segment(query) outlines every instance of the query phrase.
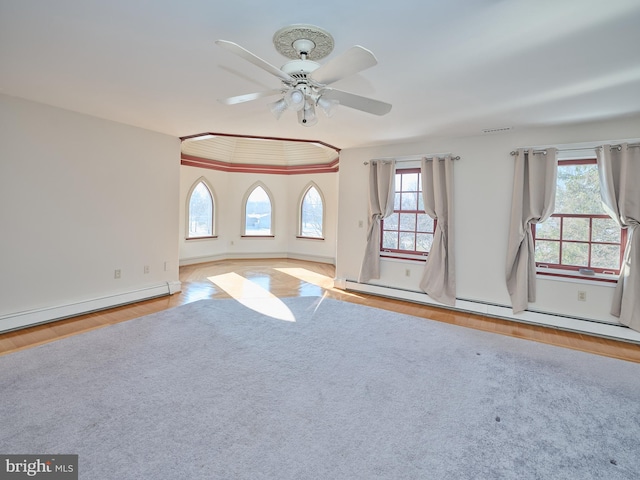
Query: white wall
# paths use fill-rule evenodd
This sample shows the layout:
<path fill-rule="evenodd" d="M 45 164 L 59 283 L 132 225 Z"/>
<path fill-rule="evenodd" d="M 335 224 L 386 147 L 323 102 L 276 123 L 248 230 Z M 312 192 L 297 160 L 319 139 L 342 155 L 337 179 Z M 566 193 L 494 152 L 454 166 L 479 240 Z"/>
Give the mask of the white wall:
<path fill-rule="evenodd" d="M 161 134 L 11 97 L 0 95 L 0 253 L 0 330 L 77 313 L 158 294 L 178 286 L 179 139 Z M 114 279 L 114 269 L 121 269 L 121 279 Z M 149 266 L 149 273 L 144 274 L 144 266 Z"/>
<path fill-rule="evenodd" d="M 566 147 L 584 142 L 597 142 L 637 138 L 640 133 L 640 117 L 624 120 L 548 128 L 534 128 L 499 134 L 462 138 L 440 138 L 409 144 L 388 145 L 361 149 L 346 149 L 341 152 L 339 195 L 338 243 L 336 277 L 341 281 L 357 281 L 366 237 L 367 213 L 367 168 L 362 162 L 378 157 L 404 156 L 450 152 L 462 158 L 455 165 L 454 197 L 455 207 L 455 241 L 457 288 L 457 298 L 498 305 L 511 306 L 505 283 L 506 252 L 512 189 L 513 161 L 510 151 L 518 147 L 560 145 Z M 618 323 L 609 313 L 613 287 L 600 283 L 580 283 L 537 278 L 538 291 L 537 300 L 529 309 L 548 313 Z M 369 283 L 400 289 L 417 290 L 424 264 L 404 261 L 381 260 L 381 278 Z M 577 300 L 577 290 L 587 291 L 587 302 Z M 410 269 L 410 277 L 406 276 L 406 269 Z M 361 220 L 365 227 L 358 227 Z"/>
<path fill-rule="evenodd" d="M 290 175 L 262 175 L 227 173 L 179 165 L 180 146 L 177 138 L 6 96 L 0 95 L 0 331 L 173 291 L 179 288 L 178 264 L 224 258 L 284 256 L 336 263 L 338 280 L 357 280 L 365 241 L 367 217 L 367 171 L 362 162 L 381 156 L 400 156 L 450 152 L 463 158 L 455 164 L 455 217 L 458 297 L 479 304 L 510 305 L 505 285 L 505 257 L 514 160 L 508 153 L 518 146 L 570 145 L 639 138 L 640 118 L 549 128 L 535 128 L 479 137 L 428 139 L 420 142 L 341 151 L 340 174 Z M 529 308 L 552 314 L 617 323 L 608 312 L 613 290 L 609 285 L 538 279 L 538 300 Z M 185 241 L 187 191 L 200 176 L 206 177 L 216 196 L 218 239 Z M 241 239 L 242 199 L 248 188 L 259 180 L 266 185 L 275 200 L 275 239 Z M 299 196 L 311 180 L 319 186 L 326 202 L 326 236 L 324 241 L 296 239 Z M 382 260 L 382 278 L 374 283 L 397 291 L 417 291 L 422 268 L 420 263 Z M 587 302 L 577 301 L 577 290 L 587 291 Z M 114 269 L 121 269 L 122 278 L 114 280 Z"/>
<path fill-rule="evenodd" d="M 187 264 L 229 258 L 296 258 L 335 264 L 337 216 L 338 205 L 337 198 L 337 173 L 289 175 L 237 173 L 230 173 L 182 165 L 181 170 L 180 203 L 180 264 Z M 262 183 L 272 195 L 275 211 L 274 238 L 242 238 L 242 206 L 244 197 L 250 188 L 258 181 Z M 215 208 L 217 238 L 186 240 L 188 195 L 191 187 L 203 176 L 213 191 L 216 203 Z M 325 201 L 325 240 L 296 239 L 298 220 L 298 208 L 302 193 L 312 180 L 319 187 Z"/>

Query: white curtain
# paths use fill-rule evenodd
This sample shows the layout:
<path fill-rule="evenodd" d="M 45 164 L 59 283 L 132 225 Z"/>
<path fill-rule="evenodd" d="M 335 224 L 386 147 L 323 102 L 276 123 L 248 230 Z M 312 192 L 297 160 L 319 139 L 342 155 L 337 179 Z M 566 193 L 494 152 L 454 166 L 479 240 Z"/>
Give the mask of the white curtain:
<path fill-rule="evenodd" d="M 380 221 L 393 213 L 395 189 L 395 160 L 388 161 L 370 161 L 369 176 L 369 216 L 366 248 L 358 281 L 365 282 L 371 279 L 380 278 L 380 262 L 379 258 L 380 244 Z"/>
<path fill-rule="evenodd" d="M 442 159 L 429 160 L 423 157 L 421 165 L 422 190 L 425 212 L 437 222 L 432 246 L 428 255 L 422 279 L 420 283 L 420 288 L 437 301 L 449 305 L 455 305 L 456 297 L 455 264 L 453 250 L 454 246 L 453 211 L 453 165 L 454 161 L 449 155 Z"/>
<path fill-rule="evenodd" d="M 640 255 L 640 234 L 638 227 L 640 220 L 640 148 L 623 145 L 617 146 L 604 145 L 596 150 L 602 199 L 606 211 L 621 227 L 627 229 L 627 243 L 611 309 L 611 314 L 620 318 L 620 322 L 635 330 L 640 331 L 640 273 L 639 269 Z"/>
<path fill-rule="evenodd" d="M 543 222 L 553 213 L 557 180 L 557 149 L 550 148 L 545 150 L 547 154 L 530 150 L 518 149 L 515 161 L 515 166 L 510 224 L 507 253 L 506 274 L 507 289 L 511 298 L 514 314 L 523 311 L 528 307 L 528 302 L 535 302 L 536 295 L 535 270 L 535 255 L 533 237 L 531 229 L 532 224 Z"/>

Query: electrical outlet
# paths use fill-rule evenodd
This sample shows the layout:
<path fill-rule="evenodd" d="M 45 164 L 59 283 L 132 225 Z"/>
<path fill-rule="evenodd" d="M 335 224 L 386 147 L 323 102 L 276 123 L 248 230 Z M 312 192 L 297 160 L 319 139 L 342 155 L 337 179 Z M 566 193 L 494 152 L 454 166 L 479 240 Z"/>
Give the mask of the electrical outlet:
<path fill-rule="evenodd" d="M 148 265 L 145 265 L 143 270 L 144 272 L 144 274 L 148 274 L 150 270 Z"/>
<path fill-rule="evenodd" d="M 411 270 L 410 269 L 406 269 L 405 271 L 405 275 L 406 277 L 410 277 L 411 273 Z"/>
<path fill-rule="evenodd" d="M 587 297 L 586 291 L 578 291 L 578 301 L 586 301 Z"/>
<path fill-rule="evenodd" d="M 359 228 L 363 228 L 364 224 L 363 220 L 359 220 L 358 225 Z"/>
<path fill-rule="evenodd" d="M 167 263 L 165 260 L 164 265 L 164 271 L 167 271 Z"/>
<path fill-rule="evenodd" d="M 114 279 L 120 279 L 121 277 L 121 271 L 120 269 L 116 269 L 115 271 L 114 269 Z"/>

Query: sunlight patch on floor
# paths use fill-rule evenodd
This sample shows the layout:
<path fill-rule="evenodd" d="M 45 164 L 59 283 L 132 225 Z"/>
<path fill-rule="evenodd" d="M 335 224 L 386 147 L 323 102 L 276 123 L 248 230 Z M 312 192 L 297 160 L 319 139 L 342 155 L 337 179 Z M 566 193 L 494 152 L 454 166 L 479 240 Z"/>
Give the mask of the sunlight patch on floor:
<path fill-rule="evenodd" d="M 277 319 L 286 321 L 295 322 L 296 320 L 294 315 L 284 302 L 270 292 L 259 285 L 234 272 L 208 277 L 206 278 L 244 306 L 262 314 Z"/>
<path fill-rule="evenodd" d="M 319 286 L 323 288 L 329 289 L 333 287 L 333 279 L 327 276 L 308 270 L 304 268 L 286 268 L 275 268 L 273 269 L 299 279 L 306 282 Z"/>
<path fill-rule="evenodd" d="M 334 288 L 334 282 L 332 278 L 309 270 L 304 268 L 286 268 L 275 268 L 273 269 L 299 279 L 303 281 L 317 286 L 327 290 L 338 291 L 343 295 L 361 298 L 361 296 L 356 294 L 347 292 L 348 291 Z"/>

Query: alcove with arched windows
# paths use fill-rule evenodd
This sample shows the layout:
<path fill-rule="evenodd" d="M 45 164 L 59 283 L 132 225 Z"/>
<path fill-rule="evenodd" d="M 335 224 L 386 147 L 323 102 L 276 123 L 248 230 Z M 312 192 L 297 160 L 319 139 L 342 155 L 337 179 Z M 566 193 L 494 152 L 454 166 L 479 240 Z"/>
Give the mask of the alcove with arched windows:
<path fill-rule="evenodd" d="M 182 194 L 180 249 L 181 265 L 235 258 L 295 258 L 333 264 L 335 260 L 336 239 L 337 191 L 337 172 L 303 175 L 298 174 L 280 175 L 275 174 L 267 175 L 254 172 L 242 173 L 233 173 L 210 169 L 204 169 L 182 166 Z M 206 186 L 210 188 L 213 200 L 213 236 L 189 238 L 187 234 L 189 221 L 188 208 L 193 189 L 204 179 Z"/>

